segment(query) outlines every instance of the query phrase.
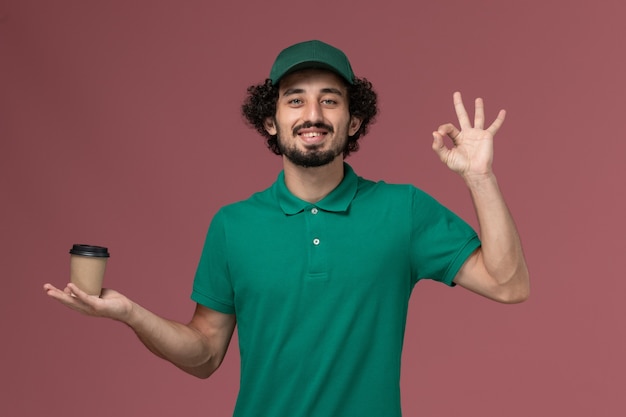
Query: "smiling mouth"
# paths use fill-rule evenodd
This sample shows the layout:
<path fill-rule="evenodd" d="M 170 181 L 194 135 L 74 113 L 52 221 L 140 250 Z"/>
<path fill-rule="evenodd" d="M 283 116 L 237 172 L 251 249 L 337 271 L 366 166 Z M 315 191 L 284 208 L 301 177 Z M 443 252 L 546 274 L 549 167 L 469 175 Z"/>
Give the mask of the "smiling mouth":
<path fill-rule="evenodd" d="M 302 124 L 294 127 L 293 130 L 293 135 L 316 134 L 322 134 L 333 133 L 334 131 L 333 127 L 324 123 L 316 123 L 306 122 Z"/>
<path fill-rule="evenodd" d="M 304 138 L 313 138 L 323 136 L 327 135 L 326 134 L 325 132 L 304 132 L 306 133 L 301 133 L 298 135 Z"/>
<path fill-rule="evenodd" d="M 304 139 L 313 139 L 326 136 L 326 132 L 306 132 L 302 133 L 298 133 L 298 137 L 299 136 Z"/>
<path fill-rule="evenodd" d="M 327 132 L 316 131 L 303 132 L 299 133 L 298 132 L 298 136 L 305 145 L 309 145 L 313 146 L 320 145 L 325 139 Z"/>
<path fill-rule="evenodd" d="M 328 134 L 333 132 L 332 126 L 327 125 L 323 123 L 314 123 L 306 122 L 302 125 L 294 127 L 294 136 L 298 136 L 302 142 L 306 145 L 315 146 L 319 145 L 324 142 L 325 139 Z"/>

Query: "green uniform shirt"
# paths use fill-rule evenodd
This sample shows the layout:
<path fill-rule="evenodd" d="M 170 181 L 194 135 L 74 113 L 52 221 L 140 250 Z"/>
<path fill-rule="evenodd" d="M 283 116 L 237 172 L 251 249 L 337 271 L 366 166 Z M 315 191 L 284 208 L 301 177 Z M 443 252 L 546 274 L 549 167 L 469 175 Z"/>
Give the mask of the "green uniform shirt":
<path fill-rule="evenodd" d="M 344 180 L 327 197 L 315 204 L 300 200 L 287 190 L 282 172 L 273 186 L 242 201 L 222 208 L 213 218 L 195 278 L 192 299 L 207 307 L 228 314 L 236 314 L 241 358 L 241 385 L 234 416 L 242 417 L 400 417 L 400 373 L 402 348 L 409 298 L 416 281 L 426 278 L 437 280 L 449 285 L 466 259 L 480 244 L 475 232 L 461 219 L 414 186 L 374 182 L 358 177 L 346 163 Z"/>

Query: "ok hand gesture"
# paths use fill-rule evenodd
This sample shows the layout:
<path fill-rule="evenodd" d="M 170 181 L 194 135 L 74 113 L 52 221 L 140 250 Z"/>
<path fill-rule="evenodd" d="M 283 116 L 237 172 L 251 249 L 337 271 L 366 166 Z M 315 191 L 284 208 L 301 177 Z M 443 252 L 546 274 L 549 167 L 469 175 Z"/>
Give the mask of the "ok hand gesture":
<path fill-rule="evenodd" d="M 467 179 L 480 176 L 490 175 L 493 158 L 493 137 L 503 124 L 506 114 L 505 110 L 500 110 L 496 119 L 488 128 L 484 129 L 484 104 L 481 98 L 475 99 L 475 106 L 474 127 L 471 123 L 459 92 L 454 92 L 453 99 L 455 109 L 461 129 L 460 131 L 451 123 L 441 125 L 433 134 L 434 139 L 432 147 L 442 161 L 452 170 Z M 449 149 L 444 143 L 444 136 L 450 137 L 454 146 Z"/>

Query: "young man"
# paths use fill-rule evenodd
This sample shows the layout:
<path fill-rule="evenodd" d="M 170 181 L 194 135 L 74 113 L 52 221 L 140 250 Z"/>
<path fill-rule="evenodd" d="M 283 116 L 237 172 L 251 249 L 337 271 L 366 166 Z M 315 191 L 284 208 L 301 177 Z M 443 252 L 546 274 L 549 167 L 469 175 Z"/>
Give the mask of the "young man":
<path fill-rule="evenodd" d="M 511 303 L 526 300 L 529 291 L 528 274 L 517 232 L 500 193 L 491 167 L 493 137 L 504 121 L 504 110 L 486 129 L 482 101 L 477 99 L 473 126 L 465 110 L 459 92 L 453 95 L 461 130 L 448 123 L 433 132 L 433 149 L 448 167 L 461 175 L 469 188 L 479 220 L 482 242 L 467 224 L 414 186 L 377 183 L 358 177 L 343 158 L 358 148 L 358 140 L 376 115 L 376 96 L 367 80 L 355 77 L 347 58 L 340 50 L 316 40 L 290 46 L 277 57 L 267 81 L 250 89 L 242 110 L 250 123 L 266 137 L 269 149 L 282 156 L 284 168 L 272 186 L 244 201 L 224 207 L 213 218 L 195 278 L 192 299 L 198 303 L 190 324 L 182 324 L 162 319 L 113 290 L 106 289 L 100 298 L 87 295 L 70 283 L 63 292 L 46 283 L 47 294 L 82 313 L 115 319 L 128 324 L 151 351 L 196 377 L 207 378 L 221 365 L 237 322 L 241 356 L 241 386 L 234 416 L 244 417 L 400 416 L 400 367 L 403 336 L 410 293 L 419 279 L 434 279 L 449 285 L 458 285 L 497 301 Z M 455 145 L 448 149 L 442 141 L 446 135 Z"/>

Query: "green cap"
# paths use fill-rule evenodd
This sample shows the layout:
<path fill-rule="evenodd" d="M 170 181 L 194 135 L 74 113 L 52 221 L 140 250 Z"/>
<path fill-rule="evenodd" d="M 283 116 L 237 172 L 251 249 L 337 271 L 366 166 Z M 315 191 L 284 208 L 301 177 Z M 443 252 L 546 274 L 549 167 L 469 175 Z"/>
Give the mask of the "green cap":
<path fill-rule="evenodd" d="M 350 84 L 354 84 L 354 74 L 347 56 L 340 50 L 330 45 L 318 40 L 312 40 L 293 45 L 281 51 L 274 63 L 270 72 L 270 78 L 273 84 L 276 84 L 281 78 L 290 73 L 298 70 L 314 68 L 326 69 L 334 72 L 341 76 Z"/>

